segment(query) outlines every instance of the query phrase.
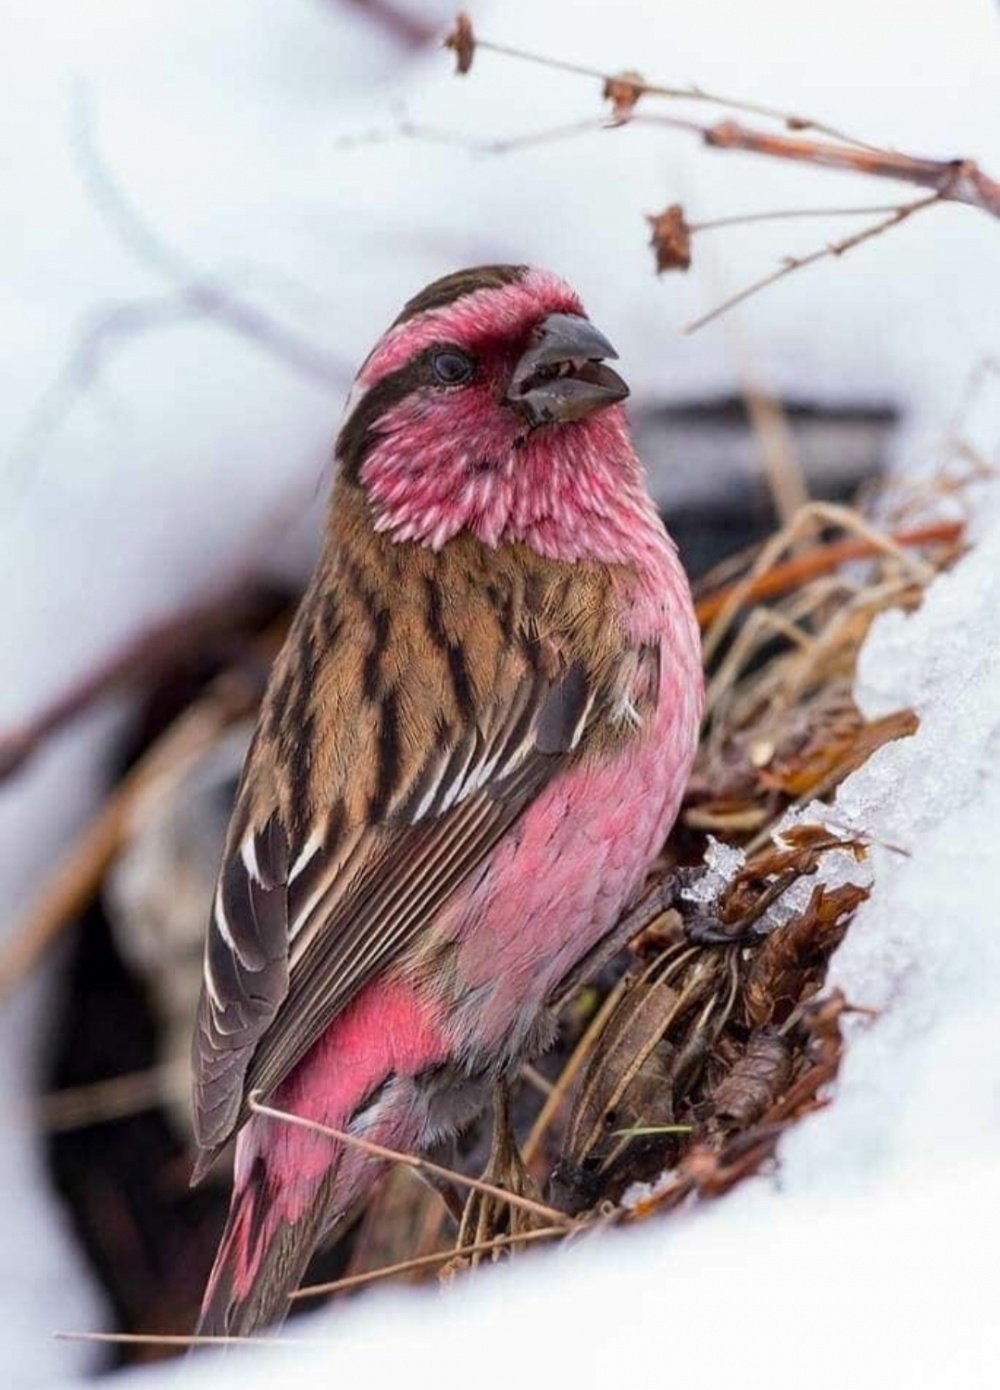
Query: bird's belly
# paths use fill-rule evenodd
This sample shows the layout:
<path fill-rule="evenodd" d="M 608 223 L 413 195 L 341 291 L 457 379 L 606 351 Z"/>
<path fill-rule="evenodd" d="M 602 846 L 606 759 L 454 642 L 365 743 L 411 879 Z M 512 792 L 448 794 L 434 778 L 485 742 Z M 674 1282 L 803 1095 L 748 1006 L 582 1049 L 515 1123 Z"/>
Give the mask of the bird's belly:
<path fill-rule="evenodd" d="M 455 996 L 444 1009 L 457 1056 L 463 1054 L 474 1067 L 480 1050 L 494 1062 L 518 1056 L 531 1036 L 540 1009 L 577 961 L 606 935 L 638 890 L 677 813 L 696 745 L 700 706 L 696 690 L 665 691 L 652 725 L 631 750 L 601 765 L 575 768 L 552 783 L 499 845 L 487 865 L 457 893 L 448 914 L 455 947 Z"/>

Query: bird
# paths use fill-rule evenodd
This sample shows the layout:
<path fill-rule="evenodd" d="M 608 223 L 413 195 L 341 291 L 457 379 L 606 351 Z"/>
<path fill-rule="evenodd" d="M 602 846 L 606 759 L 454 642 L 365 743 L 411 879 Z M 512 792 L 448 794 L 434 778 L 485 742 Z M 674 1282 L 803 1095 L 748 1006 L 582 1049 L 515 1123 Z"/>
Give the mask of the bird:
<path fill-rule="evenodd" d="M 337 1231 L 387 1167 L 383 1157 L 260 1111 L 266 1106 L 393 1150 L 420 1153 L 456 1134 L 484 1108 L 491 1091 L 554 1038 L 553 1001 L 641 893 L 649 868 L 676 817 L 696 748 L 704 700 L 699 635 L 684 567 L 650 496 L 623 410 L 629 387 L 608 363 L 618 356 L 568 283 L 552 272 L 527 265 L 485 265 L 447 274 L 412 297 L 359 368 L 336 440 L 334 477 L 320 556 L 269 680 L 240 779 L 208 927 L 192 1053 L 197 1181 L 236 1135 L 231 1207 L 202 1303 L 199 1334 L 245 1336 L 282 1320 L 316 1245 Z"/>

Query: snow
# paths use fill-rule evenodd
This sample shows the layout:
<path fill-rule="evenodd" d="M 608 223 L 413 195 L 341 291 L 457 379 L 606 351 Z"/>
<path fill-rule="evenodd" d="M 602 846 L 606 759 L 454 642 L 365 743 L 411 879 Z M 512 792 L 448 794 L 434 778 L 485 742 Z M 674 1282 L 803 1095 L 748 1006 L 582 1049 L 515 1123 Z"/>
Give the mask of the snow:
<path fill-rule="evenodd" d="M 710 834 L 704 856 L 705 872 L 681 891 L 682 898 L 692 902 L 704 904 L 717 902 L 722 892 L 746 863 L 745 853 L 739 848 L 725 844 Z"/>
<path fill-rule="evenodd" d="M 203 1354 L 199 1363 L 123 1377 L 118 1384 L 156 1390 L 183 1386 L 220 1390 L 269 1390 L 276 1384 L 319 1390 L 331 1383 L 464 1390 L 471 1381 L 487 1390 L 514 1384 L 616 1386 L 637 1383 L 760 1387 L 801 1383 L 815 1390 L 842 1390 L 843 1386 L 976 1387 L 993 1383 L 995 1309 L 992 1242 L 1000 1232 L 995 1212 L 984 1214 L 978 1194 L 993 1179 L 990 1170 L 970 1165 L 944 1179 L 928 1176 L 905 1191 L 878 1189 L 876 1202 L 847 1197 L 835 1207 L 818 1198 L 778 1206 L 767 1202 L 724 1203 L 667 1238 L 655 1227 L 555 1256 L 535 1255 L 527 1268 L 491 1271 L 442 1295 L 385 1293 L 369 1297 L 350 1316 L 317 1315 L 296 1325 L 296 1336 L 325 1340 L 326 1346 Z M 922 1203 L 919 1222 L 914 1219 L 914 1187 Z"/>
<path fill-rule="evenodd" d="M 147 0 L 0 0 L 6 36 L 0 61 L 9 119 L 0 122 L 7 352 L 0 404 L 0 570 L 4 595 L 0 730 L 15 726 L 144 624 L 226 580 L 262 552 L 303 570 L 336 416 L 354 366 L 405 297 L 433 275 L 481 259 L 539 260 L 568 275 L 621 352 L 639 404 L 735 391 L 744 380 L 818 401 L 891 400 L 909 412 L 900 453 L 926 458 L 923 437 L 947 416 L 974 364 L 997 352 L 995 321 L 983 308 L 1000 267 L 996 226 L 972 209 L 938 208 L 850 257 L 796 276 L 704 333 L 681 339 L 679 326 L 789 253 L 812 249 L 834 233 L 825 220 L 711 233 L 688 276 L 653 279 L 642 214 L 681 199 L 694 219 L 780 206 L 871 203 L 873 186 L 852 178 L 704 151 L 687 139 L 636 128 L 496 158 L 403 140 L 351 145 L 344 138 L 390 124 L 401 100 L 411 118 L 479 140 L 530 131 L 594 111 L 592 85 L 481 54 L 469 79 L 453 79 L 440 53 L 413 54 L 348 2 Z M 499 1306 L 565 1374 L 620 1376 L 629 1355 L 677 1376 L 699 1372 L 697 1329 L 712 1326 L 720 1268 L 731 1272 L 732 1341 L 709 1340 L 714 1367 L 744 1374 L 792 1335 L 812 1381 L 869 1374 L 879 1346 L 913 1385 L 947 1345 L 950 1379 L 969 1378 L 985 1315 L 989 1164 L 995 1165 L 998 1128 L 995 934 L 1000 698 L 996 662 L 1000 538 L 983 505 L 980 546 L 911 618 L 882 620 L 864 657 L 859 690 L 872 712 L 915 702 L 924 722 L 915 739 L 884 749 L 844 789 L 837 811 L 910 855 L 875 847 L 876 888 L 835 961 L 835 982 L 884 1016 L 852 1037 L 837 1103 L 788 1139 L 778 1181 L 761 1180 L 711 1211 L 634 1237 L 457 1289 L 446 1298 L 389 1296 L 316 1320 L 337 1351 L 296 1359 L 303 1384 L 352 1367 L 420 1376 L 413 1347 L 432 1355 L 436 1384 L 466 1374 L 472 1349 L 493 1343 Z M 993 0 L 953 8 L 904 0 L 851 0 L 828 10 L 771 0 L 745 7 L 638 0 L 612 7 L 575 0 L 471 5 L 484 34 L 552 53 L 788 105 L 920 154 L 971 154 L 1000 171 L 1000 122 L 994 117 L 1000 24 Z M 0 1269 L 7 1381 L 23 1387 L 64 1382 L 93 1363 L 91 1349 L 49 1339 L 53 1326 L 99 1326 L 107 1321 L 45 1188 L 32 1135 L 11 1123 L 0 1134 L 4 1240 Z M 0 886 L 9 924 L 95 800 L 119 705 L 63 734 L 0 799 Z M 309 349 L 314 368 L 294 367 L 220 323 L 186 310 L 131 334 L 86 336 L 123 306 L 179 310 L 176 279 L 136 250 L 98 205 L 83 149 L 88 127 L 116 186 L 175 260 L 222 279 Z M 45 1029 L 46 979 L 40 976 L 0 1016 L 0 1103 L 12 1114 L 32 1088 Z M 263 1348 L 250 1359 L 205 1363 L 216 1382 L 274 1374 Z M 828 1295 L 853 1329 L 829 1357 Z M 451 3 L 411 0 L 413 11 L 450 16 Z M 509 1374 L 503 1358 L 488 1358 L 481 1377 Z M 158 1377 L 195 1385 L 190 1367 Z"/>

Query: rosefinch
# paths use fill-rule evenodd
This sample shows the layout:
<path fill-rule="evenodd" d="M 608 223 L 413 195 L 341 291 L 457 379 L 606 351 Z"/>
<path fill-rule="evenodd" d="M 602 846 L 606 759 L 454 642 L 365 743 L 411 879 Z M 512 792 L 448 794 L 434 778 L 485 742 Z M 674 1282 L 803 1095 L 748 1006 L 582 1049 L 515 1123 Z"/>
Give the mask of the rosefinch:
<path fill-rule="evenodd" d="M 548 1001 L 636 895 L 675 815 L 695 749 L 702 702 L 699 640 L 684 570 L 648 495 L 621 406 L 628 387 L 602 360 L 616 355 L 563 280 L 520 265 L 458 271 L 412 298 L 361 368 L 336 445 L 339 467 L 322 554 L 271 680 L 243 772 L 210 923 L 194 1055 L 199 1172 L 238 1130 L 231 1212 L 205 1295 L 200 1331 L 245 1334 L 281 1316 L 316 1244 L 369 1188 L 384 1165 L 350 1145 L 248 1111 L 249 1096 L 399 1150 L 418 1151 L 455 1132 L 481 1108 L 487 1089 L 552 1037 Z"/>

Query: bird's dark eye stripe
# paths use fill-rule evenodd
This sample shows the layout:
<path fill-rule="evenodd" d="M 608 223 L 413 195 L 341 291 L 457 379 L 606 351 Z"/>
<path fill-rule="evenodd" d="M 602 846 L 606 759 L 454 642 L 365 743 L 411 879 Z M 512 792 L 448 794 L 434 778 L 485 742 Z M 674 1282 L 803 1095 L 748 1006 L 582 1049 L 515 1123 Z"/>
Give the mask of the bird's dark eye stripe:
<path fill-rule="evenodd" d="M 435 357 L 446 352 L 467 356 L 461 349 L 446 343 L 437 343 L 422 351 L 402 367 L 384 377 L 364 394 L 341 428 L 335 451 L 345 475 L 357 481 L 364 458 L 376 441 L 380 419 L 414 390 L 441 385 L 433 366 Z"/>

